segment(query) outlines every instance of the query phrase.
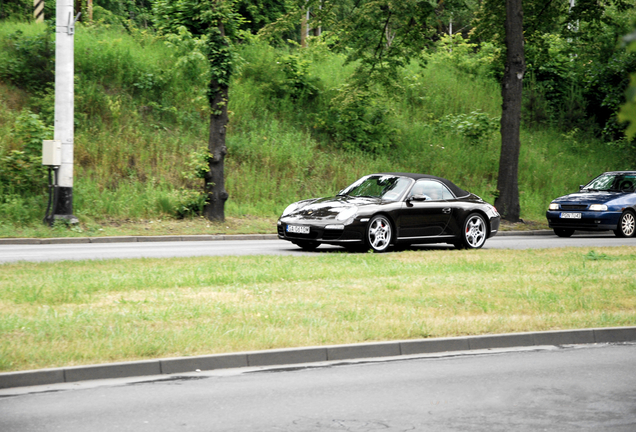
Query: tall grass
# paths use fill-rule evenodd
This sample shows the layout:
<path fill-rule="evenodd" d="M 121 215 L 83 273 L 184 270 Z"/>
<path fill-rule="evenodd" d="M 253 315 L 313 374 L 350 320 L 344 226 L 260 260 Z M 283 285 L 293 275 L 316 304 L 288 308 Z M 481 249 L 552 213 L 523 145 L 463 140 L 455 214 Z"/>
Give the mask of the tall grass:
<path fill-rule="evenodd" d="M 243 61 L 233 78 L 229 101 L 230 121 L 227 140 L 226 185 L 230 197 L 225 208 L 228 217 L 247 216 L 275 217 L 290 201 L 334 193 L 365 173 L 381 171 L 425 172 L 445 177 L 493 202 L 499 161 L 500 138 L 498 132 L 488 133 L 475 143 L 457 130 L 440 127 L 445 117 L 481 112 L 496 119 L 500 114 L 500 86 L 491 79 L 465 74 L 442 62 L 431 62 L 424 68 L 414 63 L 404 70 L 398 91 L 381 95 L 387 114 L 385 121 L 393 127 L 392 148 L 377 155 L 335 148 L 327 130 L 320 129 L 320 120 L 336 90 L 344 84 L 351 69 L 340 55 L 332 54 L 320 46 L 300 52 L 257 45 L 239 46 Z M 76 109 L 74 211 L 78 216 L 95 221 L 119 218 L 169 217 L 192 198 L 188 191 L 202 187 L 186 175 L 191 154 L 207 147 L 209 112 L 205 100 L 206 72 L 205 59 L 195 55 L 195 42 L 186 38 L 173 42 L 142 31 L 125 32 L 115 27 L 79 27 L 76 34 Z M 565 136 L 554 130 L 523 130 L 519 173 L 522 217 L 541 220 L 549 200 L 573 189 L 604 170 L 626 168 L 619 152 L 598 140 L 574 133 Z M 39 113 L 44 123 L 52 123 L 52 94 L 29 95 L 5 84 L 0 84 L 0 157 L 21 145 L 11 135 L 17 113 L 29 109 Z M 289 92 L 290 84 L 279 59 L 292 54 L 307 62 L 307 79 L 319 90 L 317 96 L 297 99 Z M 36 223 L 42 218 L 46 200 L 45 190 L 36 205 L 32 200 L 4 200 L 0 205 L 0 219 L 8 223 Z M 44 29 L 38 25 L 1 23 L 0 40 L 17 30 L 33 36 Z M 7 59 L 7 53 L 0 53 L 0 64 Z"/>

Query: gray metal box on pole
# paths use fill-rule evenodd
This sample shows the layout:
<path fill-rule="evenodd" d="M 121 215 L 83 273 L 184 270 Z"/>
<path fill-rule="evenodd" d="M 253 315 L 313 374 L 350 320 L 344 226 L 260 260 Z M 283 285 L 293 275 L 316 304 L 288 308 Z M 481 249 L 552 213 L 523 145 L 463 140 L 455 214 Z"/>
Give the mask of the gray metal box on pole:
<path fill-rule="evenodd" d="M 58 167 L 61 165 L 62 157 L 62 145 L 61 141 L 57 140 L 43 140 L 42 157 L 42 165 L 54 167 Z"/>

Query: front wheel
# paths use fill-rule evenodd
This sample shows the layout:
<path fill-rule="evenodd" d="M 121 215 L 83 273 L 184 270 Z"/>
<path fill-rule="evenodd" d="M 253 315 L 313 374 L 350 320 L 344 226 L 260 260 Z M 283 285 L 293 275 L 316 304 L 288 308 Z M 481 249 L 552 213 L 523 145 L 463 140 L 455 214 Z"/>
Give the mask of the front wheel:
<path fill-rule="evenodd" d="M 367 227 L 366 240 L 369 247 L 375 252 L 384 252 L 389 248 L 392 237 L 392 231 L 391 224 L 387 217 L 382 215 L 377 215 L 372 218 Z"/>
<path fill-rule="evenodd" d="M 464 222 L 461 237 L 461 242 L 460 246 L 469 249 L 474 249 L 481 248 L 485 243 L 487 235 L 486 223 L 484 217 L 477 213 L 473 213 L 468 216 Z"/>
<path fill-rule="evenodd" d="M 574 229 L 559 228 L 555 228 L 554 231 L 555 234 L 559 237 L 563 237 L 565 238 L 570 237 L 573 235 L 574 231 Z"/>
<path fill-rule="evenodd" d="M 618 227 L 619 228 L 614 231 L 617 237 L 633 237 L 636 231 L 636 219 L 633 212 L 629 211 L 625 211 L 621 216 L 619 220 Z"/>

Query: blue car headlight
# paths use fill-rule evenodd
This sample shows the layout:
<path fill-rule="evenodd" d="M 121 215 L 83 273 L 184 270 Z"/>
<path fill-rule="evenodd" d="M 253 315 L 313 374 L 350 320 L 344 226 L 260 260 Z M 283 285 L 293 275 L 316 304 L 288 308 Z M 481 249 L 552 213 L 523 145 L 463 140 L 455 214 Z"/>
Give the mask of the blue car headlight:
<path fill-rule="evenodd" d="M 590 211 L 607 211 L 608 209 L 607 205 L 601 204 L 591 204 L 589 208 Z"/>
<path fill-rule="evenodd" d="M 549 208 L 549 210 L 559 210 L 560 206 L 558 203 L 550 203 Z"/>

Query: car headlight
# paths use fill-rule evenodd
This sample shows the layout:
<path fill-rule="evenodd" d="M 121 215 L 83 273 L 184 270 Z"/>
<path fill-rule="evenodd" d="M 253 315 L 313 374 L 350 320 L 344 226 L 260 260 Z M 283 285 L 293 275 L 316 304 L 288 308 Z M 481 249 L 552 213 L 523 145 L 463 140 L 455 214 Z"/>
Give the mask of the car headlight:
<path fill-rule="evenodd" d="M 608 209 L 607 205 L 599 204 L 591 204 L 589 208 L 590 211 L 607 211 Z"/>
<path fill-rule="evenodd" d="M 338 215 L 336 216 L 336 220 L 341 221 L 346 221 L 354 217 L 357 213 L 357 207 L 349 207 L 340 211 Z"/>
<path fill-rule="evenodd" d="M 497 210 L 493 205 L 487 204 L 487 210 L 486 212 L 489 217 L 495 217 L 499 216 L 499 214 Z"/>
<path fill-rule="evenodd" d="M 550 203 L 549 208 L 549 210 L 559 210 L 560 207 L 558 203 Z"/>
<path fill-rule="evenodd" d="M 297 209 L 298 207 L 298 203 L 294 203 L 286 207 L 281 216 L 282 217 L 283 217 L 291 213 Z"/>

